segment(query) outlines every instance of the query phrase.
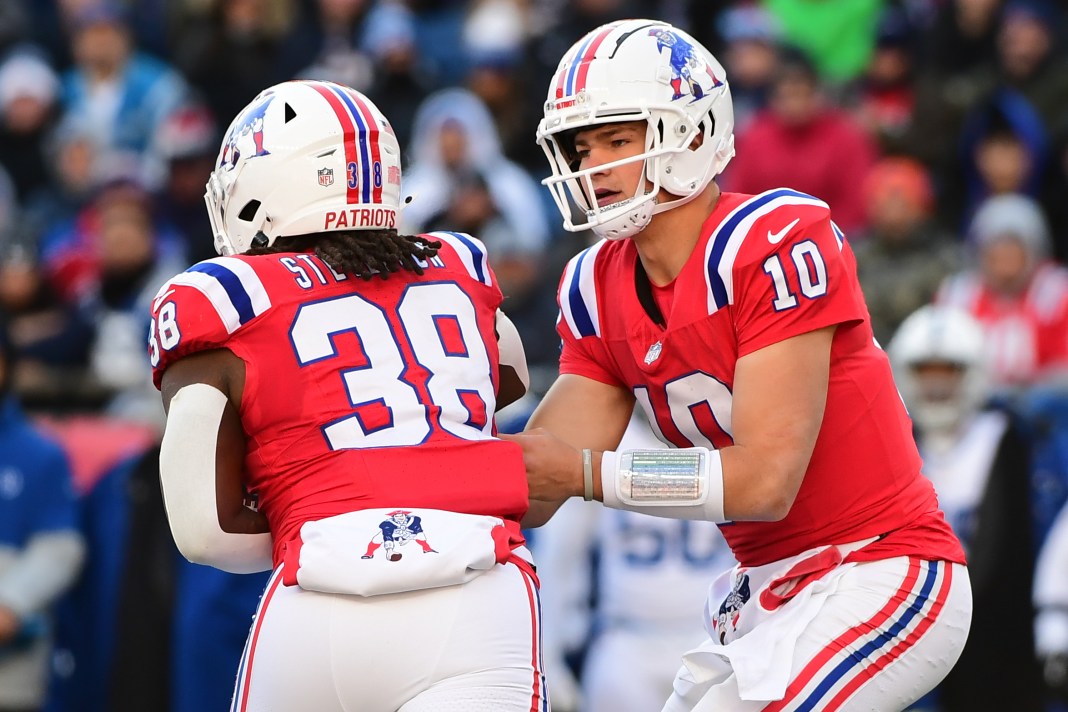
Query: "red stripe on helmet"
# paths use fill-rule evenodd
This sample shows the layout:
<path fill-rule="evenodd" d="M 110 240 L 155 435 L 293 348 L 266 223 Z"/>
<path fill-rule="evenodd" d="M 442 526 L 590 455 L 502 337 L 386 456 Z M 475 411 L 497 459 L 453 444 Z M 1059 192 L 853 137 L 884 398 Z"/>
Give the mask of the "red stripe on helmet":
<path fill-rule="evenodd" d="M 347 204 L 358 204 L 362 202 L 359 195 L 359 185 L 351 187 L 348 174 L 350 165 L 358 165 L 358 159 L 355 139 L 356 135 L 356 129 L 351 117 L 336 95 L 329 88 L 317 83 L 308 83 L 312 88 L 323 96 L 336 114 L 343 132 L 343 142 L 346 164 L 346 173 L 344 177 L 347 191 Z"/>
<path fill-rule="evenodd" d="M 597 51 L 604 40 L 615 28 L 614 26 L 605 29 L 595 38 L 586 51 L 580 61 L 578 72 L 576 78 L 574 93 L 577 93 L 585 88 L 589 67 L 595 57 Z"/>
<path fill-rule="evenodd" d="M 381 164 L 380 141 L 379 142 L 380 130 L 373 112 L 361 95 L 354 91 L 349 91 L 348 95 L 353 99 L 367 127 L 367 141 L 370 147 L 372 176 L 370 176 L 372 183 L 373 194 L 372 203 L 382 203 L 382 188 L 385 178 L 383 174 L 384 168 Z M 378 179 L 375 183 L 374 165 L 379 164 Z"/>

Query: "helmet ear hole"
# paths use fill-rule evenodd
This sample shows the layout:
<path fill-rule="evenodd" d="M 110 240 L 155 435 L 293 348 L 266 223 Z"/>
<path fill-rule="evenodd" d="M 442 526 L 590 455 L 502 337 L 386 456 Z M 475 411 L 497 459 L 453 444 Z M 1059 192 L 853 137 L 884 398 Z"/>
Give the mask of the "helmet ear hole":
<path fill-rule="evenodd" d="M 255 216 L 261 205 L 261 201 L 257 200 L 250 200 L 241 210 L 237 218 L 245 222 L 251 222 Z"/>
<path fill-rule="evenodd" d="M 284 105 L 284 123 L 288 123 L 294 119 L 295 119 L 297 115 L 296 112 L 288 102 Z"/>

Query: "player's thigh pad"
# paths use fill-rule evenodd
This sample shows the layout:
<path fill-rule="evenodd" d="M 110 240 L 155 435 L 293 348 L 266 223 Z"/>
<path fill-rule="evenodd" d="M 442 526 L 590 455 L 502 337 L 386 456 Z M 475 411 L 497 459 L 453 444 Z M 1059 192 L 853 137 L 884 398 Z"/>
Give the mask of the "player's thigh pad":
<path fill-rule="evenodd" d="M 727 674 L 702 684 L 695 684 L 693 675 L 685 664 L 678 670 L 673 693 L 662 712 L 793 712 L 798 710 L 888 712 L 902 711 L 937 685 L 955 664 L 966 641 L 971 619 L 971 589 L 966 567 L 957 564 L 902 557 L 859 564 L 844 572 L 836 591 L 798 637 L 792 654 L 790 681 L 782 700 L 741 700 L 736 674 Z M 700 650 L 715 649 L 710 640 Z M 789 605 L 780 612 L 789 615 Z M 773 618 L 763 625 L 776 624 Z"/>
<path fill-rule="evenodd" d="M 372 597 L 320 593 L 282 585 L 277 571 L 268 586 L 254 620 L 236 683 L 232 712 L 339 712 L 355 710 L 362 712 L 481 709 L 483 699 L 502 712 L 541 710 L 545 696 L 540 657 L 539 600 L 533 580 L 513 564 L 498 566 L 466 584 Z M 423 696 L 438 702 L 421 708 L 416 702 Z"/>

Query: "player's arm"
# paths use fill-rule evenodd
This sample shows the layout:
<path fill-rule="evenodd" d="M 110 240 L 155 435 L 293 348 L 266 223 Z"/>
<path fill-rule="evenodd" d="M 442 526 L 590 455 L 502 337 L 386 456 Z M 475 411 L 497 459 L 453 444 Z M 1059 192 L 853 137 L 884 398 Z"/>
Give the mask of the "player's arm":
<path fill-rule="evenodd" d="M 545 523 L 568 497 L 584 495 L 584 486 L 581 447 L 606 451 L 617 446 L 629 422 L 634 404 L 634 397 L 626 390 L 575 374 L 562 374 L 549 390 L 529 420 L 525 433 L 515 436 L 501 436 L 523 444 L 531 497 L 530 507 L 523 521 L 523 527 L 536 527 Z"/>
<path fill-rule="evenodd" d="M 739 359 L 736 368 L 732 404 L 733 445 L 719 451 L 722 465 L 724 516 L 731 520 L 780 520 L 789 513 L 808 466 L 822 422 L 827 398 L 831 348 L 835 327 L 831 326 L 789 338 L 762 348 Z"/>
<path fill-rule="evenodd" d="M 249 573 L 271 568 L 271 541 L 266 517 L 244 506 L 243 464 L 245 450 L 245 436 L 235 404 L 240 403 L 244 382 L 244 363 L 227 349 L 215 349 L 183 357 L 168 367 L 162 377 L 161 390 L 168 417 L 160 457 L 160 475 L 169 524 L 178 548 L 187 559 L 235 573 Z"/>
<path fill-rule="evenodd" d="M 633 402 L 626 391 L 578 376 L 562 375 L 531 419 L 527 434 L 511 437 L 523 445 L 532 505 L 522 524 L 536 527 L 548 520 L 566 498 L 582 494 L 585 487 L 581 446 L 592 448 L 593 496 L 608 506 L 672 518 L 712 520 L 780 520 L 788 514 L 803 480 L 822 422 L 828 389 L 830 352 L 835 326 L 800 334 L 765 347 L 739 359 L 735 375 L 732 418 L 735 445 L 714 451 L 703 448 L 685 448 L 687 461 L 679 462 L 680 449 L 649 451 L 641 468 L 629 459 L 636 450 L 615 451 L 630 416 Z"/>

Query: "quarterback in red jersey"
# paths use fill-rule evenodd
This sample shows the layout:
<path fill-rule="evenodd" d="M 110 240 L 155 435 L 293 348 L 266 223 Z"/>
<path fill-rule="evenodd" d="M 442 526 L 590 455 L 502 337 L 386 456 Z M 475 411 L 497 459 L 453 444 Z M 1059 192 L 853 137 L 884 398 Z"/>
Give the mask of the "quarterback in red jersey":
<path fill-rule="evenodd" d="M 532 501 L 525 524 L 540 525 L 571 495 L 602 500 L 608 506 L 662 516 L 718 521 L 740 565 L 727 573 L 730 595 L 707 605 L 708 642 L 686 654 L 665 710 L 901 710 L 933 688 L 959 657 L 970 624 L 971 596 L 964 556 L 925 477 L 887 358 L 874 341 L 850 246 L 820 199 L 785 188 L 755 195 L 721 193 L 714 179 L 734 154 L 730 94 L 721 65 L 689 35 L 660 21 L 630 19 L 597 28 L 566 52 L 551 86 L 538 136 L 554 170 L 548 184 L 570 230 L 589 229 L 603 239 L 571 260 L 560 283 L 561 374 L 533 415 L 526 433 L 514 437 L 524 448 Z M 670 449 L 615 451 L 636 402 Z M 670 80 L 678 62 L 686 63 L 691 90 L 682 93 Z"/>
<path fill-rule="evenodd" d="M 526 366 L 517 333 L 499 309 L 502 297 L 482 243 L 472 235 L 444 232 L 405 237 L 394 229 L 400 204 L 400 149 L 387 120 L 364 95 L 330 82 L 299 81 L 267 88 L 232 122 L 205 197 L 221 257 L 199 263 L 165 283 L 154 300 L 148 354 L 169 415 L 159 463 L 168 519 L 178 548 L 190 560 L 237 572 L 273 569 L 238 669 L 233 710 L 468 710 L 482 707 L 526 712 L 546 705 L 539 650 L 537 581 L 518 526 L 528 504 L 521 450 L 495 437 L 494 412 L 525 389 Z"/>

